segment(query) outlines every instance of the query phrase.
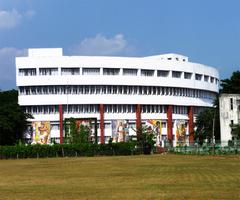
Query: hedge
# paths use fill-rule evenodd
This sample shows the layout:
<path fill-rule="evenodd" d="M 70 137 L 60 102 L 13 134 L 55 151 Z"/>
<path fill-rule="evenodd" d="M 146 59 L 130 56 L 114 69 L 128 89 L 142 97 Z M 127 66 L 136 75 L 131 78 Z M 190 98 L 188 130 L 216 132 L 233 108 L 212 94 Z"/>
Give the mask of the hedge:
<path fill-rule="evenodd" d="M 234 147 L 226 146 L 222 147 L 217 145 L 213 147 L 212 146 L 208 146 L 198 147 L 193 146 L 178 147 L 172 148 L 169 152 L 177 154 L 184 154 L 201 155 L 225 155 L 240 154 L 240 147 L 238 146 Z"/>
<path fill-rule="evenodd" d="M 121 143 L 99 144 L 66 144 L 44 145 L 26 145 L 6 146 L 0 146 L 0 159 L 7 159 L 30 158 L 36 158 L 57 157 L 67 157 L 88 156 L 111 155 L 109 156 L 116 155 L 132 155 L 141 154 L 142 150 L 136 147 L 136 142 L 123 142 Z"/>

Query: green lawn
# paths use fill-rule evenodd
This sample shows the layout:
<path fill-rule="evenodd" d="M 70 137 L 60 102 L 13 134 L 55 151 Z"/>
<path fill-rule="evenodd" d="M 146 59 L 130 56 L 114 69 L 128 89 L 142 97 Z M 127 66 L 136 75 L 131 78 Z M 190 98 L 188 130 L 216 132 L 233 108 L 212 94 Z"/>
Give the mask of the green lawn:
<path fill-rule="evenodd" d="M 88 157 L 72 158 L 27 159 L 17 160 L 0 160 L 0 199 L 29 199 L 36 200 L 55 199 L 59 200 L 66 199 L 158 199 L 227 199 L 240 199 L 240 156 L 195 156 L 173 155 L 154 155 L 146 156 L 143 155 L 139 156 Z"/>

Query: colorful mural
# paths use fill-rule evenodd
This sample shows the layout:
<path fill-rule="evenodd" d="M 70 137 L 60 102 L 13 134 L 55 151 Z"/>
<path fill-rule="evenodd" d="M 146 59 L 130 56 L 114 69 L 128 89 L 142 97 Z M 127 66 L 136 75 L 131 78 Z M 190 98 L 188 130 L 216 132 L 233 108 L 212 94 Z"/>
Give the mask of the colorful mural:
<path fill-rule="evenodd" d="M 32 140 L 32 144 L 50 144 L 50 122 L 48 121 L 35 121 L 37 122 L 32 122 L 33 131 Z"/>
<path fill-rule="evenodd" d="M 176 145 L 178 146 L 182 146 L 186 145 L 186 128 L 185 121 L 183 120 L 178 120 L 176 123 Z"/>
<path fill-rule="evenodd" d="M 148 119 L 146 122 L 146 126 L 148 126 L 149 131 L 152 131 L 155 135 L 156 140 L 156 144 L 157 146 L 161 146 L 163 145 L 162 130 L 162 124 L 161 120 L 155 119 Z"/>
<path fill-rule="evenodd" d="M 129 124 L 128 120 L 113 120 L 111 121 L 112 127 L 112 142 L 125 142 L 129 140 Z"/>

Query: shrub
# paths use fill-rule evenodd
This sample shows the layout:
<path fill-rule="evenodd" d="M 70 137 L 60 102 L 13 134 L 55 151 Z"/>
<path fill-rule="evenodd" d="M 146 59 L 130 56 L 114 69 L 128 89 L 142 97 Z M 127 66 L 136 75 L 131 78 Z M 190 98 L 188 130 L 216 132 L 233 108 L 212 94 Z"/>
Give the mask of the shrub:
<path fill-rule="evenodd" d="M 102 144 L 94 144 L 90 143 L 74 144 L 66 144 L 44 145 L 27 145 L 5 146 L 0 146 L 0 159 L 8 159 L 29 158 L 35 158 L 58 157 L 64 157 L 87 156 L 110 155 L 108 156 L 117 155 L 133 155 L 140 154 L 140 150 L 136 148 L 136 142 L 129 142 L 116 143 Z"/>

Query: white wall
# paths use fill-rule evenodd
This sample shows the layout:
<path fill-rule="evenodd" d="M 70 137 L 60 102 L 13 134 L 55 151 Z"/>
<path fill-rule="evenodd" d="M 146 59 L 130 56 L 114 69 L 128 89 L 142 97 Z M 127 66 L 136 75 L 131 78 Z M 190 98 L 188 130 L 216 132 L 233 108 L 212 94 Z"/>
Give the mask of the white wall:
<path fill-rule="evenodd" d="M 240 94 L 222 94 L 219 99 L 220 106 L 220 117 L 221 137 L 221 141 L 225 141 L 225 142 L 232 139 L 231 130 L 230 124 L 232 119 L 234 124 L 240 123 L 240 116 L 238 108 L 237 100 L 239 100 L 240 102 Z M 233 100 L 233 108 L 231 111 L 230 101 L 231 97 Z"/>

